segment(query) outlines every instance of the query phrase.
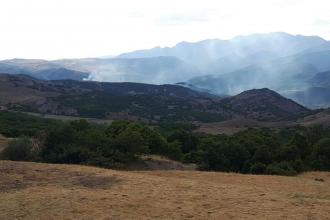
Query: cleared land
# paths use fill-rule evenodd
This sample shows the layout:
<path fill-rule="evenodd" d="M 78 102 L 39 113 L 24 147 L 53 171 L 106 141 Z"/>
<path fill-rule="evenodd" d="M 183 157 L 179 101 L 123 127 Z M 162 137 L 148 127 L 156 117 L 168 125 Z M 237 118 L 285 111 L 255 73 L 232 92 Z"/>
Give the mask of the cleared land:
<path fill-rule="evenodd" d="M 118 171 L 82 166 L 44 164 L 20 162 L 0 161 L 0 219 L 141 219 L 300 219 L 330 219 L 330 173 L 322 172 L 313 172 L 294 177 L 242 175 L 238 174 L 190 171 L 135 171 Z"/>

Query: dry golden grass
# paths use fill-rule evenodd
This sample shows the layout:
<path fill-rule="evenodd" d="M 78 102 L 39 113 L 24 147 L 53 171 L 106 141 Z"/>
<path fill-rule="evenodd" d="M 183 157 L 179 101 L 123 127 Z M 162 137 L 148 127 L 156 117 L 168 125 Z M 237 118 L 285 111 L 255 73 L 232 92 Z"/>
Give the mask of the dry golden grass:
<path fill-rule="evenodd" d="M 186 171 L 145 171 L 141 172 L 117 171 L 81 166 L 44 164 L 19 162 L 0 161 L 0 219 L 140 219 L 277 219 L 330 219 L 330 173 L 322 172 L 311 172 L 297 177 L 261 176 L 208 172 Z M 316 182 L 315 178 L 324 180 Z"/>

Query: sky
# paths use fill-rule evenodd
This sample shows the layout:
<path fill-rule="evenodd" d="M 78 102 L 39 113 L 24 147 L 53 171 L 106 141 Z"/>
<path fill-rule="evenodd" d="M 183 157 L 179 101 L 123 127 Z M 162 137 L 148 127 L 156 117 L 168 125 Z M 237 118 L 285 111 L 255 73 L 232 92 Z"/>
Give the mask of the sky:
<path fill-rule="evenodd" d="M 0 0 L 0 59 L 18 58 L 53 59 L 110 56 L 139 49 L 146 49 L 158 46 L 173 46 L 177 43 L 183 41 L 193 42 L 205 39 L 229 39 L 238 35 L 246 35 L 254 33 L 285 32 L 293 34 L 312 35 L 318 35 L 330 41 L 330 0 L 324 0 L 173 0 L 23 0 Z"/>

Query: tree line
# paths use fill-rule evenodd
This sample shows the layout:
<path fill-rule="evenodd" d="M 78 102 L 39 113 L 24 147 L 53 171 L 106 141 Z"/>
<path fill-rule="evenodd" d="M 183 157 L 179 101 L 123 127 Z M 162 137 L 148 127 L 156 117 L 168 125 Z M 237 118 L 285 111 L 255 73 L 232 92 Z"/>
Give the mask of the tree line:
<path fill-rule="evenodd" d="M 250 129 L 231 135 L 217 135 L 203 134 L 194 132 L 195 126 L 187 124 L 164 124 L 152 125 L 123 121 L 115 121 L 110 125 L 90 123 L 84 120 L 65 122 L 39 118 L 18 113 L 0 112 L 0 133 L 15 138 L 1 154 L 2 159 L 74 164 L 82 164 L 110 168 L 124 168 L 126 164 L 139 159 L 141 155 L 150 154 L 160 155 L 186 163 L 196 163 L 200 170 L 261 174 L 294 175 L 304 171 L 315 170 L 330 171 L 330 129 L 322 127 L 315 127 L 309 128 L 297 127 L 282 129 Z"/>

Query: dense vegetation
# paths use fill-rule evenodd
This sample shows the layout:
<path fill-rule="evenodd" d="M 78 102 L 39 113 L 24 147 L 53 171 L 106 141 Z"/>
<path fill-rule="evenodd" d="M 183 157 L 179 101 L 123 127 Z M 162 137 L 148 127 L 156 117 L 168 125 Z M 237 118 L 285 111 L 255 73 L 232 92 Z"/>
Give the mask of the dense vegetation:
<path fill-rule="evenodd" d="M 0 134 L 2 134 L 8 137 L 29 136 L 33 136 L 37 134 L 38 132 L 50 129 L 57 126 L 61 122 L 54 120 L 47 119 L 43 119 L 36 117 L 35 117 L 20 113 L 0 111 Z"/>
<path fill-rule="evenodd" d="M 122 121 L 116 121 L 109 125 L 101 125 L 89 123 L 83 120 L 70 122 L 63 122 L 43 119 L 16 113 L 0 112 L 0 132 L 8 136 L 19 137 L 10 143 L 8 148 L 3 151 L 2 155 L 3 159 L 37 161 L 59 163 L 89 164 L 104 167 L 121 167 L 130 162 L 139 159 L 140 154 L 154 154 L 163 155 L 176 160 L 191 163 L 196 163 L 201 170 L 206 170 L 262 174 L 294 175 L 300 172 L 308 170 L 330 170 L 330 129 L 320 127 L 308 128 L 297 127 L 279 130 L 265 129 L 249 129 L 231 136 L 225 135 L 212 135 L 193 133 L 194 126 L 181 124 L 164 124 L 154 127 L 144 124 Z M 12 120 L 16 120 L 14 124 Z"/>
<path fill-rule="evenodd" d="M 128 113 L 133 116 L 152 121 L 173 121 L 193 121 L 212 122 L 216 122 L 224 120 L 224 116 L 219 113 L 214 112 L 217 108 L 217 106 L 211 102 L 207 106 L 201 104 L 197 104 L 196 101 L 192 102 L 188 100 L 180 98 L 149 95 L 109 95 L 103 92 L 94 92 L 81 95 L 65 95 L 54 98 L 54 101 L 60 103 L 64 106 L 76 109 L 79 115 L 83 117 L 101 118 L 105 118 L 109 112 L 116 113 Z M 208 111 L 206 110 L 214 110 L 212 111 Z"/>

